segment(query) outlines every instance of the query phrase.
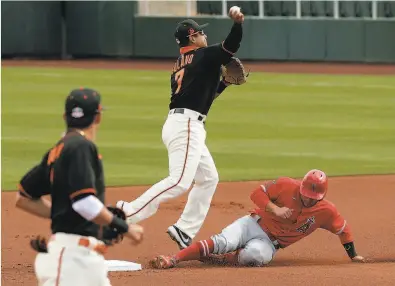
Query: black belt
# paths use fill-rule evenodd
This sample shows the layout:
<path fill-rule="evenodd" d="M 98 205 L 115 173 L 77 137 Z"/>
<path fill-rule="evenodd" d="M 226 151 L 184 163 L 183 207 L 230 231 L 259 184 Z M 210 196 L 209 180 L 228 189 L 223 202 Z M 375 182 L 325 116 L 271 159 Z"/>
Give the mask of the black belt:
<path fill-rule="evenodd" d="M 173 113 L 175 114 L 176 113 L 184 114 L 184 108 L 175 108 Z M 204 117 L 200 115 L 198 117 L 198 121 L 203 121 Z"/>

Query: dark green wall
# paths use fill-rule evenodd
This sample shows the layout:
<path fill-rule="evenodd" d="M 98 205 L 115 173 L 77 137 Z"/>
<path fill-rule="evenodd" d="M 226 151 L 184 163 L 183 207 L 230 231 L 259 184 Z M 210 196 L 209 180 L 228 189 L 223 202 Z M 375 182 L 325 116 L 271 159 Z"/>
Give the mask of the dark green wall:
<path fill-rule="evenodd" d="M 395 21 L 328 20 L 302 20 L 246 19 L 244 26 L 244 33 L 242 45 L 237 54 L 241 59 L 260 60 L 320 61 L 369 62 L 395 62 Z M 135 47 L 134 56 L 155 57 L 164 58 L 177 56 L 178 48 L 173 36 L 175 26 L 182 18 L 169 18 L 135 17 L 135 33 L 134 37 Z M 225 40 L 232 24 L 228 19 L 212 18 L 196 18 L 199 23 L 209 22 L 210 24 L 205 30 L 208 35 L 209 44 Z M 159 26 L 162 32 L 153 37 L 146 31 L 154 31 Z M 157 43 L 161 43 L 159 47 Z"/>
<path fill-rule="evenodd" d="M 335 22 L 327 26 L 326 37 L 326 56 L 328 60 L 339 61 L 359 61 L 365 57 L 365 45 L 364 41 L 365 37 L 365 26 L 366 22 L 356 21 L 349 21 L 345 22 L 343 21 L 341 22 Z"/>
<path fill-rule="evenodd" d="M 62 38 L 61 37 L 61 5 L 59 1 L 39 1 L 35 2 L 31 1 L 17 1 L 7 2 L 1 1 L 1 21 L 2 55 L 7 55 L 28 56 L 32 55 L 43 56 L 59 56 L 61 53 Z"/>
<path fill-rule="evenodd" d="M 35 56 L 39 57 L 52 56 L 60 57 L 64 46 L 66 54 L 76 57 L 135 57 L 172 58 L 178 55 L 178 48 L 173 35 L 176 24 L 183 18 L 163 17 L 140 17 L 135 15 L 136 2 L 116 1 L 65 1 L 39 2 L 22 1 L 18 2 L 2 2 L 2 56 Z M 377 62 L 395 62 L 395 20 L 374 21 L 370 20 L 334 20 L 326 19 L 304 20 L 278 19 L 250 19 L 245 20 L 243 41 L 237 56 L 242 59 L 261 60 Z M 211 24 L 205 30 L 208 35 L 209 44 L 219 42 L 225 39 L 232 25 L 230 19 L 195 17 L 199 23 L 209 22 Z"/>
<path fill-rule="evenodd" d="M 67 52 L 71 55 L 76 57 L 95 56 L 112 56 L 127 57 L 133 54 L 133 32 L 134 25 L 133 25 L 136 2 L 128 1 L 91 1 L 76 1 L 74 2 L 67 2 L 66 7 L 67 45 Z"/>
<path fill-rule="evenodd" d="M 66 48 L 66 53 L 75 57 L 98 56 L 119 56 L 128 57 L 133 54 L 133 23 L 136 6 L 136 2 L 130 1 L 48 1 L 20 1 L 6 2 L 2 1 L 1 17 L 2 23 L 2 56 L 55 56 L 60 57 L 62 53 L 62 42 Z M 64 22 L 65 31 L 62 30 L 62 22 Z"/>
<path fill-rule="evenodd" d="M 395 62 L 395 21 L 390 22 L 367 22 L 365 25 L 365 36 L 364 40 L 365 52 L 365 61 L 372 62 L 377 62 L 375 61 L 383 62 L 388 61 Z"/>

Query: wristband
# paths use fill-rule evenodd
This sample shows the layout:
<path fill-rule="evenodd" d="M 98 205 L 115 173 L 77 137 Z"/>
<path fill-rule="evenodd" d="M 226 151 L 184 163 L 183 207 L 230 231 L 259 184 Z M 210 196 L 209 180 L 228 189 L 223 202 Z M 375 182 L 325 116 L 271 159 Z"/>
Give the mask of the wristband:
<path fill-rule="evenodd" d="M 122 219 L 114 215 L 112 220 L 110 224 L 108 225 L 112 228 L 114 228 L 121 234 L 128 232 L 129 228 L 128 224 Z"/>
<path fill-rule="evenodd" d="M 353 242 L 351 242 L 343 244 L 343 246 L 346 251 L 348 255 L 351 259 L 355 257 L 356 255 L 357 257 L 357 254 L 355 250 L 355 247 Z"/>

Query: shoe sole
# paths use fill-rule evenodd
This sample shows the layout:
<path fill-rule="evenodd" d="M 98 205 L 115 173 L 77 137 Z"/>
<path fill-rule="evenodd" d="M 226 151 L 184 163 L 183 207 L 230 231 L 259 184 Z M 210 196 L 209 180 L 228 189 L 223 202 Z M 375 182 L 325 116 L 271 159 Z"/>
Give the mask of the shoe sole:
<path fill-rule="evenodd" d="M 151 267 L 151 268 L 158 269 L 169 269 L 174 267 L 175 266 L 163 267 L 163 265 L 167 265 L 167 262 L 163 260 L 165 259 L 162 257 L 156 257 L 156 258 L 150 261 L 149 263 Z"/>
<path fill-rule="evenodd" d="M 157 257 L 151 260 L 150 261 L 149 263 L 151 268 L 158 269 L 160 269 L 160 264 L 159 257 Z"/>
<path fill-rule="evenodd" d="M 176 242 L 179 247 L 180 250 L 182 250 L 188 247 L 189 246 L 181 242 L 183 240 L 179 236 L 176 230 L 172 227 L 170 227 L 167 231 L 168 234 L 171 239 L 175 242 Z"/>

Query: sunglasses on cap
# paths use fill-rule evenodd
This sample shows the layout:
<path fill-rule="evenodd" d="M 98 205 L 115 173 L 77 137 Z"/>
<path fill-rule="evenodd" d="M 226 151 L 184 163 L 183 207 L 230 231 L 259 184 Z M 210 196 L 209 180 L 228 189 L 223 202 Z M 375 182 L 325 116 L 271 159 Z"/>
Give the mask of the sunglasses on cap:
<path fill-rule="evenodd" d="M 186 37 L 188 38 L 195 35 L 199 34 L 202 35 L 206 35 L 203 30 L 199 31 L 198 31 L 191 34 Z"/>

